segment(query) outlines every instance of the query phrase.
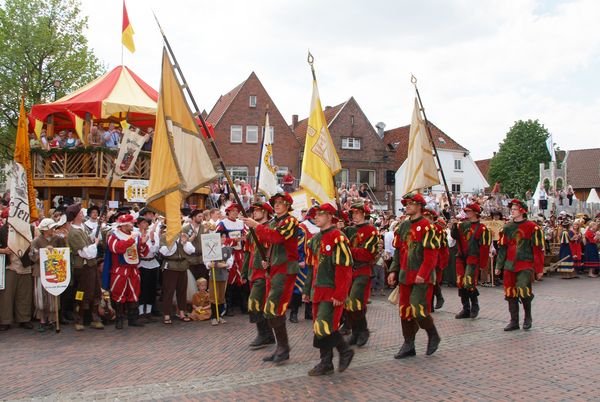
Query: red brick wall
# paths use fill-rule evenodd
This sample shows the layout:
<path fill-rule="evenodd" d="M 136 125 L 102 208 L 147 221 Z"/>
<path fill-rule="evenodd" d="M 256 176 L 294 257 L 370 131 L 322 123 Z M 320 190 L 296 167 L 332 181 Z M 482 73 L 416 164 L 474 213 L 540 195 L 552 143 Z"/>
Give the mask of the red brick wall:
<path fill-rule="evenodd" d="M 357 169 L 375 170 L 376 177 L 375 194 L 381 204 L 385 205 L 385 191 L 393 191 L 393 186 L 386 186 L 386 170 L 396 171 L 399 167 L 393 152 L 387 151 L 387 147 L 362 111 L 355 99 L 351 98 L 330 125 L 329 129 L 343 168 L 349 170 L 349 182 L 357 182 Z M 361 139 L 361 150 L 350 150 L 342 149 L 342 141 L 343 137 L 355 137 Z"/>
<path fill-rule="evenodd" d="M 299 152 L 300 146 L 290 128 L 254 72 L 248 78 L 227 110 L 216 125 L 215 130 L 216 141 L 226 166 L 247 166 L 249 176 L 254 176 L 259 157 L 262 137 L 262 128 L 264 124 L 265 111 L 268 104 L 270 125 L 274 127 L 274 143 L 273 147 L 274 163 L 279 166 L 291 168 L 295 175 L 299 179 Z M 243 125 L 243 136 L 242 143 L 230 143 L 230 129 L 232 125 Z M 255 125 L 259 127 L 259 134 L 258 143 L 246 143 L 246 125 Z M 257 96 L 257 104 L 254 108 L 249 107 L 249 98 L 252 94 Z"/>

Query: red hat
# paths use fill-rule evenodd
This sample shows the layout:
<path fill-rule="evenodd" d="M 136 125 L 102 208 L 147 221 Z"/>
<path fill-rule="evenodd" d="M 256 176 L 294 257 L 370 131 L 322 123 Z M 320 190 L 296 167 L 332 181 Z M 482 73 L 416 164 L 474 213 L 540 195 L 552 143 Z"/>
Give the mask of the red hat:
<path fill-rule="evenodd" d="M 339 220 L 337 216 L 337 210 L 333 205 L 329 203 L 324 203 L 326 204 L 322 204 L 317 207 L 315 207 L 316 214 L 327 213 L 331 215 L 336 223 Z"/>
<path fill-rule="evenodd" d="M 234 209 L 237 209 L 241 214 L 242 210 L 242 209 L 240 205 L 236 203 L 232 203 L 232 204 L 228 206 L 225 210 L 225 213 L 228 213 Z"/>
<path fill-rule="evenodd" d="M 318 206 L 314 206 L 310 208 L 309 208 L 305 216 L 305 220 L 310 220 L 315 218 L 317 212 L 319 207 Z"/>
<path fill-rule="evenodd" d="M 423 211 L 423 215 L 429 215 L 433 218 L 437 218 L 439 216 L 437 212 L 434 210 L 430 208 L 425 208 Z"/>
<path fill-rule="evenodd" d="M 133 224 L 134 222 L 134 217 L 130 214 L 124 214 L 120 216 L 119 216 L 117 220 L 117 226 L 121 226 L 127 224 Z"/>
<path fill-rule="evenodd" d="M 477 203 L 470 203 L 462 209 L 465 211 L 471 211 L 476 212 L 479 216 L 481 213 L 481 206 Z"/>
<path fill-rule="evenodd" d="M 263 202 L 255 202 L 250 206 L 249 210 L 252 210 L 258 208 L 263 210 L 267 212 L 268 214 L 273 215 L 274 213 L 274 211 L 270 204 Z"/>
<path fill-rule="evenodd" d="M 424 207 L 425 205 L 426 207 L 426 202 L 423 196 L 419 193 L 409 193 L 404 196 L 402 200 L 402 204 L 405 206 L 409 204 L 419 204 Z"/>
<path fill-rule="evenodd" d="M 526 213 L 528 212 L 528 208 L 526 203 L 525 202 L 518 199 L 513 199 L 508 203 L 509 208 L 513 205 L 514 205 L 518 206 L 521 210 L 522 213 Z"/>
<path fill-rule="evenodd" d="M 281 198 L 287 203 L 289 208 L 287 209 L 292 212 L 293 199 L 289 193 L 285 192 L 278 192 L 269 199 L 269 203 L 273 206 L 274 206 L 275 201 L 277 198 Z"/>
<path fill-rule="evenodd" d="M 441 217 L 440 216 L 437 220 L 438 223 L 442 225 L 446 225 L 446 223 L 447 223 L 445 219 Z"/>

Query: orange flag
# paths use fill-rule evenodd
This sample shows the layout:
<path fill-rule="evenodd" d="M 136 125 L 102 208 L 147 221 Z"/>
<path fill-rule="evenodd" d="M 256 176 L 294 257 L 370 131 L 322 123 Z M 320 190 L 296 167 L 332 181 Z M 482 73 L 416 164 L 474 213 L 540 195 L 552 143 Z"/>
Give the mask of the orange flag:
<path fill-rule="evenodd" d="M 30 218 L 30 222 L 34 222 L 39 218 L 35 200 L 35 194 L 33 186 L 32 171 L 30 152 L 30 146 L 28 132 L 28 121 L 24 106 L 24 101 L 22 98 L 20 106 L 20 113 L 18 123 L 18 127 L 15 142 L 14 161 L 21 164 L 26 173 L 28 198 L 29 202 Z"/>
<path fill-rule="evenodd" d="M 135 53 L 135 47 L 133 39 L 134 30 L 129 20 L 127 11 L 125 3 L 125 0 L 123 0 L 123 10 L 122 33 L 122 43 L 130 52 Z"/>

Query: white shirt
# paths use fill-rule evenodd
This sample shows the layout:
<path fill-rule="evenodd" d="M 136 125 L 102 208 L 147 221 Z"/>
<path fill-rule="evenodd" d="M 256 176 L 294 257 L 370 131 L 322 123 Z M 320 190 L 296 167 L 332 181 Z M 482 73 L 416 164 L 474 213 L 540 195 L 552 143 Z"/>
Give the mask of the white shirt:
<path fill-rule="evenodd" d="M 389 231 L 385 233 L 384 238 L 384 251 L 388 253 L 393 256 L 394 252 L 393 242 L 394 236 L 394 231 Z"/>
<path fill-rule="evenodd" d="M 83 258 L 86 259 L 93 259 L 97 257 L 97 245 L 94 243 L 91 244 L 79 250 L 78 251 L 78 255 Z M 82 225 L 78 225 L 72 224 L 72 227 L 83 231 L 86 232 L 86 230 Z"/>
<path fill-rule="evenodd" d="M 160 265 L 155 257 L 157 252 L 159 251 L 160 245 L 159 230 L 154 232 L 153 237 L 149 237 L 146 243 L 148 249 L 148 253 L 146 257 L 140 258 L 140 263 L 139 261 L 138 267 L 148 269 L 154 269 L 159 267 Z M 135 228 L 133 231 L 140 232 L 138 228 Z"/>
<path fill-rule="evenodd" d="M 170 247 L 165 246 L 161 246 L 158 251 L 162 255 L 166 257 L 173 255 L 176 251 L 179 240 L 178 238 Z M 186 254 L 190 255 L 194 253 L 195 252 L 195 248 L 192 243 L 188 241 L 183 245 L 183 249 Z"/>

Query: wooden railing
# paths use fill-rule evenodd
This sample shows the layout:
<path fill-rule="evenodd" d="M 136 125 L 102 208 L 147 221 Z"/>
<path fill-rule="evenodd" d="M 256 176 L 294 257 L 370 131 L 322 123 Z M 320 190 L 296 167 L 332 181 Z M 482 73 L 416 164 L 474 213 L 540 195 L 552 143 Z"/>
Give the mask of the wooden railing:
<path fill-rule="evenodd" d="M 31 157 L 33 176 L 34 179 L 106 179 L 115 163 L 117 155 L 111 151 L 99 150 L 88 152 L 77 152 L 61 151 L 44 154 L 32 152 Z M 149 179 L 150 175 L 150 152 L 141 152 L 133 167 L 129 173 L 123 176 L 123 179 Z"/>

